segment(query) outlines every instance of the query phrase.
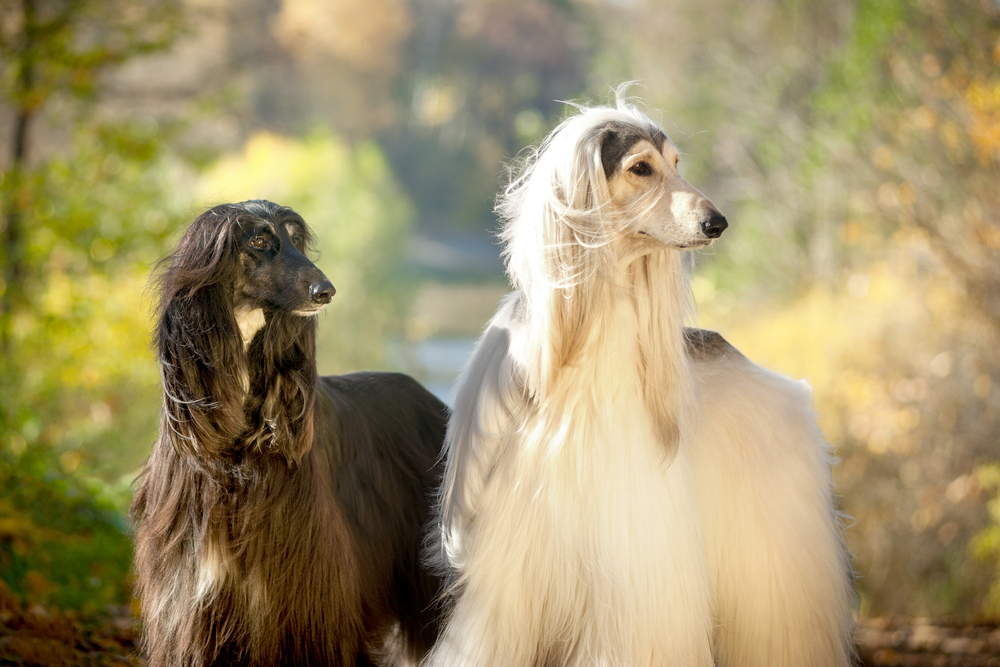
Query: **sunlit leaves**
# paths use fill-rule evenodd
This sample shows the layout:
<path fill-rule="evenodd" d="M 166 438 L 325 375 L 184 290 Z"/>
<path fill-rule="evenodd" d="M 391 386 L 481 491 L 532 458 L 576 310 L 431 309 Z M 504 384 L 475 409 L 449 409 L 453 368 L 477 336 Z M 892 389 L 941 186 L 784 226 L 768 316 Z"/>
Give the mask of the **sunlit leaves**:
<path fill-rule="evenodd" d="M 67 472 L 99 472 L 108 480 L 135 471 L 155 433 L 157 372 L 148 345 L 151 320 L 146 284 L 152 264 L 164 253 L 166 234 L 181 221 L 188 204 L 171 185 L 173 169 L 154 138 L 125 124 L 118 127 L 82 126 L 75 136 L 71 152 L 51 159 L 43 169 L 30 172 L 18 191 L 24 235 L 24 259 L 29 269 L 24 287 L 29 306 L 8 315 L 14 355 L 4 360 L 3 394 L 7 432 L 24 446 L 53 451 Z"/>
<path fill-rule="evenodd" d="M 995 566 L 997 571 L 984 606 L 987 611 L 1000 618 L 1000 464 L 992 464 L 980 467 L 976 472 L 977 481 L 986 490 L 992 493 L 992 497 L 987 504 L 987 508 L 991 524 L 977 535 L 971 546 L 977 557 Z"/>
<path fill-rule="evenodd" d="M 341 61 L 357 71 L 368 73 L 393 74 L 398 68 L 402 44 L 413 28 L 408 5 L 400 0 L 284 0 L 275 21 L 275 33 L 289 51 L 304 58 L 326 55 Z"/>
<path fill-rule="evenodd" d="M 997 81 L 988 83 L 974 83 L 970 85 L 965 94 L 965 100 L 969 107 L 971 118 L 969 133 L 980 152 L 980 160 L 986 165 L 1000 161 L 1000 76 Z"/>

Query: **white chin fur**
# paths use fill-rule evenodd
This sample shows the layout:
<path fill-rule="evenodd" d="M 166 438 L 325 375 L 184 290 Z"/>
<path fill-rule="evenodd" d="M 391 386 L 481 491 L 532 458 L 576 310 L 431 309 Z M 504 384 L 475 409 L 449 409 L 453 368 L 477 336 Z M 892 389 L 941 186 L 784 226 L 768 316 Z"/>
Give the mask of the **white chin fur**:
<path fill-rule="evenodd" d="M 292 311 L 294 315 L 305 317 L 308 317 L 316 315 L 325 310 L 328 304 L 323 304 L 316 307 L 305 309 L 301 309 Z"/>

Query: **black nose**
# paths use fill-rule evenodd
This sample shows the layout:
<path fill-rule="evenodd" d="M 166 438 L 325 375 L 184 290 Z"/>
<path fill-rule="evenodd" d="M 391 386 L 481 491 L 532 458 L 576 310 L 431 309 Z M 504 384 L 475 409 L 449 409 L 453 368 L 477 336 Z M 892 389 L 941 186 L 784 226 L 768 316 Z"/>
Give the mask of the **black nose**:
<path fill-rule="evenodd" d="M 709 219 L 701 221 L 702 232 L 709 238 L 715 239 L 720 237 L 724 230 L 728 227 L 728 223 L 725 217 L 721 214 L 715 213 Z"/>
<path fill-rule="evenodd" d="M 311 285 L 309 291 L 311 300 L 316 303 L 321 304 L 326 304 L 330 302 L 336 291 L 332 283 L 326 280 L 322 280 Z"/>

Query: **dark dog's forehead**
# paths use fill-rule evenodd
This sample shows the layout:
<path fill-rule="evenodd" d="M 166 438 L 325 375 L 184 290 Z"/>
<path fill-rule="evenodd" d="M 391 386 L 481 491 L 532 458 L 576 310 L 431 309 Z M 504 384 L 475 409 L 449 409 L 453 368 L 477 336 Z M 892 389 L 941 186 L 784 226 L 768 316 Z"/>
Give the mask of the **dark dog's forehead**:
<path fill-rule="evenodd" d="M 250 214 L 238 215 L 237 224 L 244 233 L 251 235 L 266 230 L 280 235 L 284 232 L 291 236 L 308 234 L 308 228 L 299 215 L 290 215 L 270 217 L 266 217 Z"/>
<path fill-rule="evenodd" d="M 264 230 L 271 230 L 274 224 L 267 219 L 256 215 L 243 213 L 237 216 L 236 227 L 242 232 L 245 237 L 252 237 Z"/>
<path fill-rule="evenodd" d="M 292 209 L 266 200 L 251 200 L 228 205 L 234 211 L 243 227 L 258 227 L 271 225 L 288 229 L 292 226 L 305 232 L 308 228 L 302 217 Z"/>
<path fill-rule="evenodd" d="M 667 138 L 660 128 L 645 128 L 619 121 L 610 121 L 599 131 L 599 137 L 602 165 L 604 169 L 606 178 L 610 178 L 622 159 L 637 142 L 644 140 L 650 141 L 658 150 L 662 150 Z"/>

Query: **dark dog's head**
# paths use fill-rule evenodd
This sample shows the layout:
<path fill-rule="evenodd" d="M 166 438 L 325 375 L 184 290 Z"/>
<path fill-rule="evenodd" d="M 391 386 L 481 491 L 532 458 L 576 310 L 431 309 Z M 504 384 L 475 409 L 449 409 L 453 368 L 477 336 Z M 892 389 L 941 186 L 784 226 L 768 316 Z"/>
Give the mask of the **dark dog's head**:
<path fill-rule="evenodd" d="M 303 219 L 291 209 L 264 200 L 218 205 L 193 220 L 174 253 L 164 261 L 159 280 L 161 294 L 157 341 L 164 392 L 164 419 L 160 435 L 171 434 L 177 449 L 207 460 L 232 449 L 252 448 L 283 453 L 290 460 L 297 460 L 310 447 L 312 430 L 311 416 L 316 384 L 315 355 L 315 315 L 329 303 L 335 291 L 330 281 L 306 256 L 311 234 Z"/>
<path fill-rule="evenodd" d="M 234 297 L 236 307 L 253 308 L 310 316 L 320 312 L 330 301 L 336 290 L 327 277 L 305 255 L 310 239 L 310 232 L 303 219 L 291 209 L 264 200 L 254 200 L 230 206 L 238 210 L 232 232 L 239 254 L 241 270 Z"/>

